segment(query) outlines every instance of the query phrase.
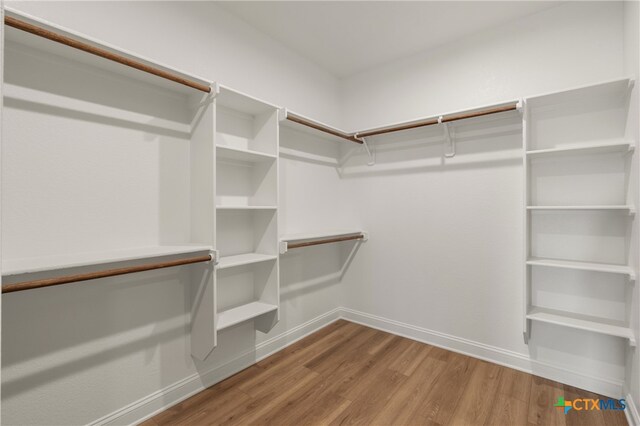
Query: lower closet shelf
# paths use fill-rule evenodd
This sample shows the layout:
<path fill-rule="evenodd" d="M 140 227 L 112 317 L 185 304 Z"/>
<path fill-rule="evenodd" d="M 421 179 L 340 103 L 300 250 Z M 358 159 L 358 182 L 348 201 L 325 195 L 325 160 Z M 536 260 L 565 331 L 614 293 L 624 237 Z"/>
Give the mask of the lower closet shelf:
<path fill-rule="evenodd" d="M 579 314 L 537 307 L 531 307 L 527 315 L 528 320 L 543 322 L 578 329 L 589 331 L 601 334 L 609 335 L 628 339 L 631 346 L 635 347 L 636 343 L 633 331 L 621 321 L 610 320 Z"/>
<path fill-rule="evenodd" d="M 279 308 L 275 305 L 259 302 L 253 302 L 223 311 L 218 314 L 217 330 L 221 330 L 252 319 L 267 313 L 274 311 Z"/>
<path fill-rule="evenodd" d="M 279 257 L 275 255 L 269 255 L 254 253 L 243 254 L 230 256 L 224 256 L 220 257 L 219 262 L 217 268 L 222 269 L 245 265 L 262 262 L 274 260 Z"/>

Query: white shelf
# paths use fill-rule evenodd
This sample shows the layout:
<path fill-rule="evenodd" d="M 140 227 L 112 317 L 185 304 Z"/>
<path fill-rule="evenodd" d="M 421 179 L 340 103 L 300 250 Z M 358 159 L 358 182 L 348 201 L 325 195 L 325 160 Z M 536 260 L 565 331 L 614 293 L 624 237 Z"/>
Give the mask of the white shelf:
<path fill-rule="evenodd" d="M 73 48 L 18 29 L 7 26 L 5 30 L 5 43 L 10 41 L 88 65 L 129 78 L 156 86 L 168 90 L 188 95 L 199 92 L 197 90 L 152 74 Z M 211 86 L 212 82 L 202 78 L 174 68 L 129 51 L 120 48 L 103 42 L 80 33 L 24 13 L 5 6 L 5 15 L 10 16 L 80 42 L 144 64 L 170 73 L 205 86 Z"/>
<path fill-rule="evenodd" d="M 255 163 L 275 160 L 277 156 L 271 154 L 263 153 L 258 151 L 241 149 L 233 147 L 221 145 L 216 146 L 217 152 L 218 159 L 223 159 Z"/>
<path fill-rule="evenodd" d="M 280 240 L 284 242 L 302 241 L 309 240 L 340 237 L 362 234 L 365 233 L 361 230 L 328 230 L 326 231 L 321 231 L 310 233 L 290 234 L 281 236 Z"/>
<path fill-rule="evenodd" d="M 593 205 L 577 206 L 527 206 L 527 210 L 536 211 L 621 211 L 626 212 L 629 214 L 635 214 L 635 207 L 630 205 Z"/>
<path fill-rule="evenodd" d="M 295 113 L 292 111 L 286 111 L 283 109 L 280 114 L 280 125 L 284 127 L 290 128 L 303 133 L 326 140 L 334 142 L 343 143 L 349 139 L 344 138 L 351 135 L 347 132 L 337 128 L 302 115 Z M 327 130 L 326 132 L 288 119 L 284 116 L 289 113 L 314 123 L 316 125 Z M 331 132 L 344 135 L 346 137 L 337 136 L 336 134 L 332 134 Z"/>
<path fill-rule="evenodd" d="M 220 258 L 217 268 L 222 269 L 245 265 L 262 262 L 274 260 L 279 257 L 275 255 L 269 255 L 254 253 L 248 253 L 244 254 L 229 256 L 224 256 Z"/>
<path fill-rule="evenodd" d="M 559 156 L 565 156 L 579 154 L 591 154 L 614 153 L 618 152 L 623 153 L 632 152 L 635 148 L 635 144 L 628 141 L 618 141 L 614 142 L 592 143 L 582 145 L 559 147 L 546 149 L 527 151 L 526 154 L 528 158 L 550 157 Z"/>
<path fill-rule="evenodd" d="M 279 308 L 275 305 L 258 302 L 252 302 L 247 304 L 223 311 L 218 314 L 217 330 L 221 330 L 252 319 L 267 313 L 274 311 Z"/>
<path fill-rule="evenodd" d="M 526 101 L 530 108 L 536 108 L 568 103 L 581 103 L 589 99 L 596 99 L 600 101 L 609 100 L 613 99 L 623 104 L 626 95 L 629 93 L 633 86 L 635 80 L 628 78 L 619 79 L 606 81 L 579 87 L 570 88 L 562 91 L 549 93 L 528 97 Z"/>
<path fill-rule="evenodd" d="M 101 252 L 88 252 L 69 254 L 13 259 L 2 259 L 2 275 L 6 276 L 40 272 L 104 264 L 131 261 L 177 255 L 206 252 L 208 253 L 212 248 L 204 245 L 182 245 L 178 246 L 153 246 Z"/>
<path fill-rule="evenodd" d="M 220 92 L 216 98 L 216 104 L 222 107 L 254 116 L 270 112 L 278 111 L 279 107 L 262 100 L 238 91 L 230 88 L 224 85 L 219 84 Z"/>
<path fill-rule="evenodd" d="M 629 340 L 631 346 L 636 346 L 635 336 L 632 330 L 621 321 L 616 321 L 567 312 L 537 307 L 531 307 L 527 315 L 527 319 L 574 328 L 612 336 L 621 337 Z"/>
<path fill-rule="evenodd" d="M 237 206 L 216 206 L 216 209 L 221 210 L 276 210 L 278 206 L 260 206 L 244 205 L 241 205 Z"/>
<path fill-rule="evenodd" d="M 631 280 L 635 280 L 635 271 L 630 267 L 626 265 L 619 265 L 599 263 L 564 260 L 541 258 L 530 258 L 526 263 L 528 264 L 526 265 L 551 267 L 582 270 L 591 271 L 612 273 L 628 275 Z"/>

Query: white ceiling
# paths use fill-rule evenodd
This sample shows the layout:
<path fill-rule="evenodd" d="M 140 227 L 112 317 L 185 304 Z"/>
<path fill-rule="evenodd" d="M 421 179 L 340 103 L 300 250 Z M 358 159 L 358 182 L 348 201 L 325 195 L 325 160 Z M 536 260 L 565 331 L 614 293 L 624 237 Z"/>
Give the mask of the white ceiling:
<path fill-rule="evenodd" d="M 559 1 L 497 1 L 493 2 L 477 1 L 429 1 L 419 2 L 385 1 L 223 1 L 217 3 L 235 15 L 339 77 L 344 77 L 391 61 L 427 50 L 476 32 L 558 5 Z"/>

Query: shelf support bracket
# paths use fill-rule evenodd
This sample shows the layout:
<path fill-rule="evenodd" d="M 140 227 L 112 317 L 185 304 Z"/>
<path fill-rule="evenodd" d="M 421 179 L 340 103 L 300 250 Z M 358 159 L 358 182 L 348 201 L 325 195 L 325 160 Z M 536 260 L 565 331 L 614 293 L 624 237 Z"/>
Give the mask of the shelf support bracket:
<path fill-rule="evenodd" d="M 288 252 L 288 242 L 286 241 L 280 241 L 279 244 L 279 252 L 280 254 L 284 254 Z"/>
<path fill-rule="evenodd" d="M 455 141 L 452 135 L 453 129 L 450 129 L 448 123 L 443 123 L 443 116 L 441 116 L 437 119 L 439 124 L 443 125 L 444 131 L 444 136 L 446 144 L 445 147 L 445 151 L 444 156 L 447 158 L 452 158 L 456 156 Z"/>
<path fill-rule="evenodd" d="M 375 165 L 376 160 L 375 159 L 375 151 L 374 151 L 372 146 L 370 147 L 368 142 L 367 142 L 366 138 L 362 137 L 364 138 L 357 138 L 357 139 L 362 141 L 362 144 L 369 158 L 368 164 L 366 165 L 371 166 Z"/>
<path fill-rule="evenodd" d="M 283 107 L 278 110 L 278 121 L 281 122 L 286 120 L 288 112 L 287 113 L 287 108 Z"/>

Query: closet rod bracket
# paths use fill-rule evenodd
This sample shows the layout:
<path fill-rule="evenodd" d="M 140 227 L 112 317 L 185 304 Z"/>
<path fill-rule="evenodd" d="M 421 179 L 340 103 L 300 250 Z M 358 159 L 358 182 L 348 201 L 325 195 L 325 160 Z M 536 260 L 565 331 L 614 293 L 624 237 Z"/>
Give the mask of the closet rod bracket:
<path fill-rule="evenodd" d="M 218 82 L 214 82 L 211 86 L 211 95 L 212 99 L 215 99 L 220 93 L 220 86 Z"/>
<path fill-rule="evenodd" d="M 280 241 L 279 246 L 279 252 L 280 254 L 284 254 L 288 252 L 288 242 L 286 241 Z"/>
<path fill-rule="evenodd" d="M 211 261 L 214 266 L 214 267 L 218 265 L 220 256 L 219 255 L 219 250 L 213 249 L 211 250 L 210 251 Z"/>
<path fill-rule="evenodd" d="M 524 111 L 524 101 L 525 100 L 521 99 L 516 103 L 516 110 L 522 115 Z"/>
<path fill-rule="evenodd" d="M 455 157 L 456 153 L 455 145 L 455 141 L 451 134 L 453 130 L 449 126 L 448 122 L 443 122 L 443 116 L 438 116 L 438 124 L 442 125 L 444 130 L 445 146 L 445 151 L 444 156 L 447 158 L 451 158 Z"/>
<path fill-rule="evenodd" d="M 368 166 L 372 166 L 376 164 L 375 152 L 372 146 L 370 146 L 365 137 L 359 137 L 356 135 L 354 135 L 354 138 L 362 142 L 362 144 L 369 158 L 369 160 L 367 163 Z"/>
<path fill-rule="evenodd" d="M 281 122 L 286 120 L 288 115 L 287 108 L 285 107 L 281 107 L 283 108 L 278 109 L 278 121 Z"/>

